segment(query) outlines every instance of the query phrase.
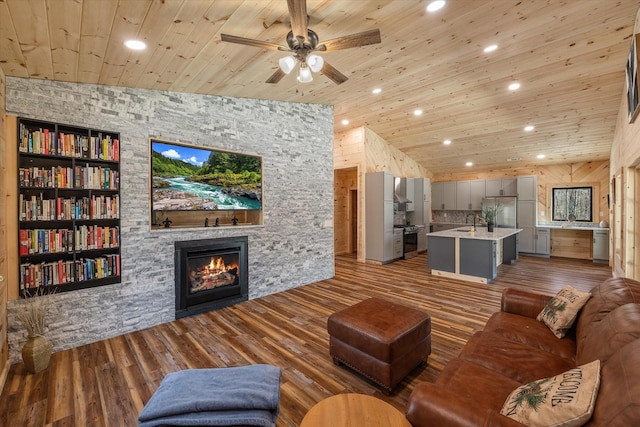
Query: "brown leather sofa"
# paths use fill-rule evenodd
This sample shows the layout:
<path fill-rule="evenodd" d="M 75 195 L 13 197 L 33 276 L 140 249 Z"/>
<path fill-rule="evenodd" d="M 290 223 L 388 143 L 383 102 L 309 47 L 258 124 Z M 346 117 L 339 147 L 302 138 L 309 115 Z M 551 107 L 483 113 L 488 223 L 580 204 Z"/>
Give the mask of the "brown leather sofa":
<path fill-rule="evenodd" d="M 434 383 L 422 382 L 411 392 L 405 415 L 414 427 L 483 426 L 522 426 L 522 424 L 501 415 L 500 411 L 508 395 L 516 388 L 532 381 L 556 375 L 597 359 L 601 361 L 600 387 L 593 415 L 586 426 L 640 426 L 640 282 L 623 278 L 612 278 L 593 288 L 591 297 L 579 313 L 574 325 L 565 338 L 558 340 L 544 324 L 535 319 L 551 297 L 514 289 L 505 289 L 502 298 L 502 310 L 491 317 L 483 331 L 472 336 L 457 358 L 448 363 Z"/>

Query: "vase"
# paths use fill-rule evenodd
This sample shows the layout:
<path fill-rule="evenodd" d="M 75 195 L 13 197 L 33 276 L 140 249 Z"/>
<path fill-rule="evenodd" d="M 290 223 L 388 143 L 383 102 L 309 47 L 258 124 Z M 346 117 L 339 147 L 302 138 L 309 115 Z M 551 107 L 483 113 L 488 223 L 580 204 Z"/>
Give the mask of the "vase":
<path fill-rule="evenodd" d="M 494 230 L 494 223 L 489 223 L 488 222 L 487 227 L 488 232 L 493 232 Z"/>
<path fill-rule="evenodd" d="M 40 335 L 38 336 L 30 336 L 22 349 L 22 358 L 26 370 L 31 373 L 36 373 L 42 371 L 48 366 L 52 352 L 52 343 L 45 337 Z"/>

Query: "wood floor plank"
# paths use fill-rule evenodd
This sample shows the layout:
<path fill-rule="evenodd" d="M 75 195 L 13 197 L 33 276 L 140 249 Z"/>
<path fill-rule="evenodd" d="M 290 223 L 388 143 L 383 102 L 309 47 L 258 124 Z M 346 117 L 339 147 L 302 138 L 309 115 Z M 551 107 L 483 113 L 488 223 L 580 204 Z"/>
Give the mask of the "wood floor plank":
<path fill-rule="evenodd" d="M 297 427 L 308 410 L 322 399 L 342 392 L 353 392 L 376 396 L 403 411 L 413 386 L 420 381 L 434 381 L 445 365 L 458 354 L 468 339 L 483 327 L 491 314 L 499 310 L 501 292 L 506 286 L 553 294 L 567 284 L 586 291 L 612 275 L 608 266 L 581 260 L 554 258 L 521 257 L 515 265 L 500 265 L 498 278 L 492 284 L 484 285 L 432 276 L 426 266 L 426 254 L 418 257 L 385 265 L 359 264 L 353 256 L 336 256 L 336 274 L 333 278 L 215 311 L 198 315 L 54 354 L 49 368 L 39 374 L 28 374 L 20 363 L 12 366 L 0 399 L 0 425 L 49 426 L 93 426 L 100 427 L 137 425 L 137 415 L 167 373 L 189 368 L 205 368 L 235 366 L 257 363 L 268 363 L 283 367 L 278 427 Z M 386 396 L 367 380 L 347 369 L 334 365 L 328 354 L 327 318 L 332 313 L 370 297 L 377 297 L 427 311 L 432 317 L 432 353 L 426 366 L 418 367 L 405 378 L 392 396 Z"/>

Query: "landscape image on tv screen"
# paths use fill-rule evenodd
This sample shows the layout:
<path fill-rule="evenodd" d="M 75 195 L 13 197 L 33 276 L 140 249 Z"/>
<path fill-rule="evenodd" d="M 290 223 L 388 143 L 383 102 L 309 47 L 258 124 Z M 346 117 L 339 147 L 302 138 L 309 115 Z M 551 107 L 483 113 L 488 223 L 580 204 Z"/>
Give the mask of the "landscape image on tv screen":
<path fill-rule="evenodd" d="M 262 161 L 261 157 L 157 141 L 151 140 L 152 197 L 152 211 L 245 210 L 262 210 Z"/>

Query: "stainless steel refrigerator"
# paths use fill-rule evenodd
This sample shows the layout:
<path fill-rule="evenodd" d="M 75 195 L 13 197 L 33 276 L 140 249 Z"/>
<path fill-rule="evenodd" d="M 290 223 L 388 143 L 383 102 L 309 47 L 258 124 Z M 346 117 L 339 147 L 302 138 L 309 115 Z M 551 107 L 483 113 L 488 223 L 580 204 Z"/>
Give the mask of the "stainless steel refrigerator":
<path fill-rule="evenodd" d="M 487 197 L 483 199 L 482 206 L 501 206 L 497 213 L 496 218 L 495 226 L 502 228 L 516 228 L 517 222 L 517 196 L 501 196 L 497 197 Z"/>

